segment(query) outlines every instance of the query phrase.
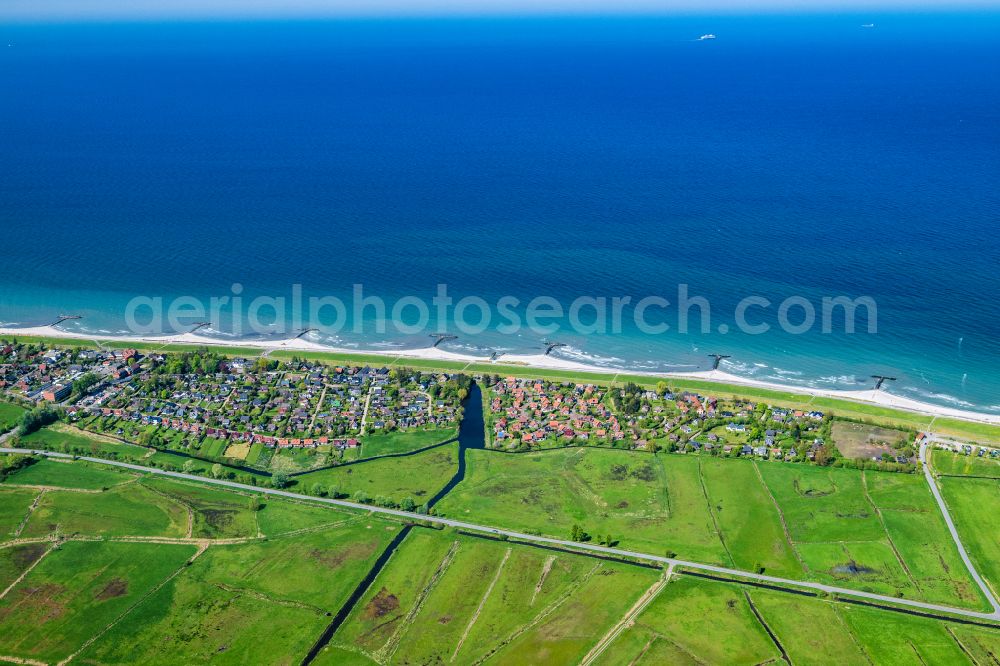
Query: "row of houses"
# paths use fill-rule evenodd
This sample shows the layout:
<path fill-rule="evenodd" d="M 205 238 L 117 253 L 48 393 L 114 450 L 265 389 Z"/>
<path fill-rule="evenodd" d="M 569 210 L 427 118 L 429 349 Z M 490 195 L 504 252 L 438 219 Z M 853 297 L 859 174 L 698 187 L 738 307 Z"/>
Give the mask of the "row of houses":
<path fill-rule="evenodd" d="M 259 443 L 272 448 L 315 448 L 329 445 L 339 449 L 356 448 L 360 442 L 355 438 L 335 438 L 327 436 L 305 438 L 289 437 L 278 437 L 268 434 L 249 431 L 231 430 L 194 423 L 175 418 L 167 418 L 134 412 L 128 413 L 124 410 L 104 407 L 98 410 L 102 416 L 110 416 L 151 426 L 155 426 L 189 434 L 234 442 Z"/>
<path fill-rule="evenodd" d="M 490 408 L 493 419 L 493 437 L 498 443 L 513 439 L 530 444 L 552 438 L 588 440 L 594 438 L 617 440 L 625 438 L 627 434 L 623 429 L 616 414 L 604 403 L 605 393 L 595 385 L 554 382 L 508 377 L 489 387 L 492 393 Z"/>

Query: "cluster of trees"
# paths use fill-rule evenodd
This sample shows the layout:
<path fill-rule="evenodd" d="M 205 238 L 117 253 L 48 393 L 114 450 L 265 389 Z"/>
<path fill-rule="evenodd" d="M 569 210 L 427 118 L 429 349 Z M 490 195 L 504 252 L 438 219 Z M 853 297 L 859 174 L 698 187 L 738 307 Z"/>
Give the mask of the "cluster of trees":
<path fill-rule="evenodd" d="M 18 423 L 18 436 L 25 436 L 37 431 L 37 430 L 58 420 L 60 415 L 58 411 L 46 406 L 40 406 L 25 412 Z"/>
<path fill-rule="evenodd" d="M 32 456 L 28 455 L 8 455 L 0 457 L 0 483 L 4 480 L 11 474 L 23 468 L 35 463 L 36 459 Z"/>
<path fill-rule="evenodd" d="M 424 512 L 423 507 L 417 504 L 413 497 L 407 497 L 398 502 L 388 497 L 382 495 L 372 496 L 360 489 L 352 494 L 346 492 L 336 485 L 326 486 L 317 482 L 306 488 L 299 489 L 300 492 L 318 497 L 329 497 L 335 499 L 348 499 L 358 503 L 398 509 L 411 512 Z"/>
<path fill-rule="evenodd" d="M 280 364 L 277 360 L 264 357 L 259 357 L 255 362 L 252 369 L 256 372 L 268 372 L 276 370 Z"/>
<path fill-rule="evenodd" d="M 453 376 L 448 380 L 431 385 L 429 393 L 433 399 L 455 400 L 461 403 L 468 396 L 472 381 L 472 378 L 467 375 L 459 373 Z"/>
<path fill-rule="evenodd" d="M 94 372 L 88 372 L 83 375 L 72 382 L 72 393 L 70 401 L 74 402 L 85 395 L 91 388 L 100 383 L 100 379 Z"/>
<path fill-rule="evenodd" d="M 271 487 L 270 479 L 265 479 L 249 473 L 241 473 L 217 463 L 208 468 L 198 464 L 205 462 L 190 457 L 180 466 L 165 460 L 158 460 L 156 457 L 142 460 L 143 465 L 171 471 L 179 471 L 190 474 L 205 476 L 209 475 L 215 478 L 232 480 L 247 485 L 263 487 Z M 105 453 L 101 456 L 115 457 Z"/>
<path fill-rule="evenodd" d="M 647 402 L 643 399 L 642 395 L 646 390 L 633 382 L 628 382 L 622 389 L 611 392 L 611 399 L 613 407 L 623 414 L 628 415 L 633 415 L 639 413 L 643 404 Z"/>
<path fill-rule="evenodd" d="M 404 367 L 395 367 L 389 370 L 390 379 L 395 383 L 405 384 L 411 377 L 414 383 L 419 384 L 424 380 L 424 374 L 421 370 L 416 370 Z"/>
<path fill-rule="evenodd" d="M 225 357 L 211 350 L 205 349 L 200 349 L 194 352 L 176 353 L 167 355 L 163 363 L 154 369 L 154 373 L 175 375 L 184 374 L 192 374 L 203 375 L 217 372 Z"/>
<path fill-rule="evenodd" d="M 874 461 L 862 458 L 852 459 L 839 457 L 831 461 L 831 466 L 863 470 L 871 470 L 888 472 L 913 473 L 917 472 L 917 465 L 914 463 L 898 463 L 894 461 L 886 461 L 884 460 Z"/>
<path fill-rule="evenodd" d="M 611 534 L 603 535 L 596 535 L 596 538 L 587 533 L 579 524 L 573 524 L 571 531 L 571 540 L 582 543 L 594 540 L 599 544 L 604 546 L 611 547 L 617 546 L 620 540 L 613 538 Z"/>

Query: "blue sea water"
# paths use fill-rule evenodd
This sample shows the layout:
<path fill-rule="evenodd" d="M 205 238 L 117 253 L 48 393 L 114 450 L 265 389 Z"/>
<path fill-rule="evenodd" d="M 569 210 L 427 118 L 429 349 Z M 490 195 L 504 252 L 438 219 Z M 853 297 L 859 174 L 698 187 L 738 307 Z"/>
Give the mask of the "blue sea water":
<path fill-rule="evenodd" d="M 620 334 L 524 331 L 508 336 L 490 327 L 445 344 L 453 349 L 536 350 L 546 336 L 570 344 L 554 353 L 594 363 L 645 369 L 705 368 L 712 352 L 731 354 L 725 369 L 761 379 L 834 388 L 870 386 L 871 373 L 896 375 L 891 391 L 942 404 L 1000 412 L 1000 75 L 1000 13 L 968 13 L 549 18 L 38 24 L 0 24 L 0 322 L 39 324 L 68 309 L 85 315 L 65 328 L 122 333 L 126 305 L 133 296 L 228 296 L 239 282 L 245 295 L 287 295 L 296 283 L 308 294 L 350 296 L 354 284 L 391 301 L 410 294 L 429 299 L 443 282 L 454 297 L 551 297 L 565 304 L 580 296 L 676 297 L 681 283 L 711 303 L 711 330 L 646 334 L 627 324 Z M 732 314 L 740 298 L 764 295 L 776 305 L 751 318 L 774 324 L 777 304 L 790 297 L 870 296 L 878 305 L 877 333 L 769 332 L 758 336 L 737 331 Z M 427 344 L 426 332 L 378 332 L 370 320 L 361 330 L 317 338 L 362 349 Z"/>

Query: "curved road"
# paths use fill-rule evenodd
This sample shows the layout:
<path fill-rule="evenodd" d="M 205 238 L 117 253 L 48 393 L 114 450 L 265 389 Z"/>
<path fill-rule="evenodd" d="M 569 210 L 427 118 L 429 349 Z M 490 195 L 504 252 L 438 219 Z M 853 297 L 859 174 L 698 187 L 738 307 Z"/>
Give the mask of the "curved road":
<path fill-rule="evenodd" d="M 846 597 L 853 597 L 894 605 L 984 620 L 1000 621 L 1000 612 L 995 605 L 992 614 L 905 599 L 807 581 L 788 579 L 707 564 L 692 562 L 645 553 L 533 535 L 434 516 L 328 498 L 320 498 L 277 489 L 263 488 L 235 482 L 170 471 L 122 462 L 76 455 L 76 459 L 128 469 L 143 473 L 153 474 L 270 495 L 315 502 L 401 518 L 410 521 L 420 521 L 453 527 L 469 531 L 511 538 L 533 543 L 550 544 L 573 549 L 590 551 L 605 555 L 622 556 L 683 568 L 720 574 L 779 585 L 803 588 Z M 75 458 L 69 454 L 47 451 L 1 447 L 0 452 L 30 454 L 67 459 Z"/>
<path fill-rule="evenodd" d="M 934 435 L 926 435 L 921 442 L 919 450 L 919 458 L 922 465 L 924 474 L 933 495 L 936 500 L 959 553 L 969 572 L 994 610 L 993 615 L 1000 616 L 1000 605 L 991 590 L 979 574 L 968 555 L 960 538 L 931 470 L 926 457 L 928 439 L 934 439 Z"/>

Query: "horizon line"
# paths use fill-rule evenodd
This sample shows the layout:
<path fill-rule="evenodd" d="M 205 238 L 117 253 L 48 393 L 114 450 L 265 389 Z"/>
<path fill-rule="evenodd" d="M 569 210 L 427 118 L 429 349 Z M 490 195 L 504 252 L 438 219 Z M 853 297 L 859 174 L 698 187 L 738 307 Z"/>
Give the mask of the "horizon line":
<path fill-rule="evenodd" d="M 492 0 L 473 6 L 461 6 L 447 0 L 433 0 L 417 6 L 393 0 L 376 0 L 361 7 L 341 4 L 323 4 L 321 0 L 301 0 L 295 5 L 278 7 L 265 0 L 249 6 L 246 2 L 235 4 L 229 0 L 206 1 L 184 0 L 167 5 L 151 6 L 120 5 L 118 0 L 91 1 L 86 7 L 58 0 L 47 9 L 34 0 L 9 0 L 0 7 L 0 20 L 12 23 L 76 23 L 186 21 L 340 20 L 355 19 L 381 20 L 434 19 L 632 18 L 650 18 L 695 16 L 780 16 L 839 15 L 847 16 L 924 13 L 1000 12 L 1000 0 L 966 0 L 956 3 L 947 3 L 940 0 L 884 0 L 873 5 L 860 0 L 836 3 L 821 0 L 807 6 L 774 0 L 769 0 L 756 4 L 751 0 L 723 0 L 711 6 L 691 1 L 632 0 L 626 5 L 608 6 L 605 0 L 587 0 L 569 5 L 560 0 Z"/>

